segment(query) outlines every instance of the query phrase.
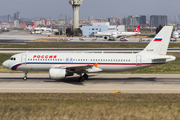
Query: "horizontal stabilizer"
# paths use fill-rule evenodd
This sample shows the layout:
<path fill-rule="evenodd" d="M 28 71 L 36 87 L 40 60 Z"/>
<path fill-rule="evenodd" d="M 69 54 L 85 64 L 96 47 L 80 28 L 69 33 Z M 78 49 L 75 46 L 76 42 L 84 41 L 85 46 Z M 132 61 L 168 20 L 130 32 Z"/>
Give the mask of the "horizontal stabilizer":
<path fill-rule="evenodd" d="M 160 56 L 152 58 L 152 60 L 161 60 L 174 59 L 175 61 L 176 57 L 172 56 L 170 56 L 166 55 L 168 56 Z"/>

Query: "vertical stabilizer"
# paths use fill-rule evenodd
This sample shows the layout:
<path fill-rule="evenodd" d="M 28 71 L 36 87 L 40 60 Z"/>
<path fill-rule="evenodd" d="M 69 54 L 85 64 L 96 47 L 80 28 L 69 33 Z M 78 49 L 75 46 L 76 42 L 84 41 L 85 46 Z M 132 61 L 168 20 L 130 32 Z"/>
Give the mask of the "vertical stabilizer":
<path fill-rule="evenodd" d="M 153 54 L 166 55 L 169 44 L 172 31 L 173 27 L 174 26 L 166 26 L 162 28 L 162 29 L 155 37 L 147 46 L 141 53 L 146 54 Z"/>
<path fill-rule="evenodd" d="M 140 28 L 140 26 L 137 26 L 135 30 L 132 32 L 139 32 Z"/>
<path fill-rule="evenodd" d="M 118 31 L 118 20 L 116 26 L 116 31 Z"/>

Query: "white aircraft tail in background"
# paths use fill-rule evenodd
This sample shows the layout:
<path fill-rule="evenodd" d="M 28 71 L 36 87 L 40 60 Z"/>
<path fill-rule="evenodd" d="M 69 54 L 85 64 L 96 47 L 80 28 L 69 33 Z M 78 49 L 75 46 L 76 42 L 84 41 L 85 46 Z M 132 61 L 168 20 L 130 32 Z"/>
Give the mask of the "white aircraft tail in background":
<path fill-rule="evenodd" d="M 177 29 L 177 24 L 175 24 L 175 31 L 173 33 L 173 37 L 175 40 L 176 42 L 179 37 L 180 37 L 178 32 Z"/>

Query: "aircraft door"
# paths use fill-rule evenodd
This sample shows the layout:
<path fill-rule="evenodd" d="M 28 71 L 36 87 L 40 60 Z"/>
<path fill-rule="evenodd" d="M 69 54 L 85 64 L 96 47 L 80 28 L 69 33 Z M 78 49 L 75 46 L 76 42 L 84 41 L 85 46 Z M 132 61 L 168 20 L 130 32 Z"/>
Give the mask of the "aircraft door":
<path fill-rule="evenodd" d="M 136 66 L 141 66 L 142 64 L 142 56 L 141 55 L 137 55 L 136 58 Z"/>
<path fill-rule="evenodd" d="M 21 64 L 25 64 L 26 66 L 26 63 L 27 55 L 25 54 L 24 53 L 21 57 Z"/>

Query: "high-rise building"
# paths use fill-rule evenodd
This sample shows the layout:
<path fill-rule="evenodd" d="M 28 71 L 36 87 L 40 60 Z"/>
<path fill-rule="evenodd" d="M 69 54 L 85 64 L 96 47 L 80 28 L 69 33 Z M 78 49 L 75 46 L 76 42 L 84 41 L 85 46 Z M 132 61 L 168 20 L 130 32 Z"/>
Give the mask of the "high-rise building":
<path fill-rule="evenodd" d="M 146 15 L 140 15 L 140 25 L 146 25 Z"/>
<path fill-rule="evenodd" d="M 14 22 L 14 26 L 15 28 L 19 28 L 19 20 L 15 20 Z"/>
<path fill-rule="evenodd" d="M 127 18 L 123 18 L 122 20 L 122 24 L 125 25 L 127 25 Z"/>
<path fill-rule="evenodd" d="M 13 17 L 15 21 L 17 19 L 16 14 L 15 12 Z"/>
<path fill-rule="evenodd" d="M 9 15 L 7 15 L 7 22 L 11 22 L 11 16 Z"/>
<path fill-rule="evenodd" d="M 160 25 L 164 26 L 167 25 L 167 16 L 165 15 L 151 15 L 150 18 L 150 26 L 153 27 L 158 27 Z"/>
<path fill-rule="evenodd" d="M 112 17 L 108 18 L 108 20 L 109 24 L 110 22 L 110 25 L 116 25 L 116 18 Z"/>
<path fill-rule="evenodd" d="M 140 25 L 140 16 L 128 16 L 127 21 L 127 25 Z"/>
<path fill-rule="evenodd" d="M 20 19 L 20 12 L 17 12 L 16 15 L 16 19 Z"/>
<path fill-rule="evenodd" d="M 13 15 L 14 20 L 20 19 L 20 12 L 18 12 L 14 13 L 14 17 Z"/>

